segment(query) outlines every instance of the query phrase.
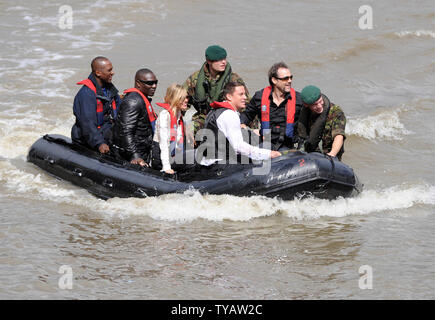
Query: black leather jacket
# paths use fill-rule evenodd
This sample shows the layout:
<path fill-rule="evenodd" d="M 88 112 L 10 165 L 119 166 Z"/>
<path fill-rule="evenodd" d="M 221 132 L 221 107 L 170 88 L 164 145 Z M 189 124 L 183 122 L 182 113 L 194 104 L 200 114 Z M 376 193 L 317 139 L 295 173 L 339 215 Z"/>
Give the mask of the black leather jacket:
<path fill-rule="evenodd" d="M 146 108 L 145 103 L 140 95 L 135 92 L 131 92 L 124 97 L 118 110 L 118 114 L 113 127 L 113 143 L 119 148 L 120 154 L 125 159 L 130 161 L 136 158 L 141 158 L 148 162 L 152 145 L 153 137 L 153 132 Z M 147 100 L 151 102 L 151 98 Z"/>

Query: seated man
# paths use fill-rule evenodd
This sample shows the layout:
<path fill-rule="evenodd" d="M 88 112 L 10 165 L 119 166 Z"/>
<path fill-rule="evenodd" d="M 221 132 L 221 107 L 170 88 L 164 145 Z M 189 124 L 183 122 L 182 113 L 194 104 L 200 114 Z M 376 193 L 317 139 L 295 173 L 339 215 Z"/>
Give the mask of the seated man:
<path fill-rule="evenodd" d="M 118 91 L 112 83 L 112 78 L 114 74 L 112 64 L 109 59 L 100 56 L 93 59 L 91 65 L 92 72 L 87 79 L 76 84 L 83 85 L 75 97 L 74 101 L 73 110 L 76 120 L 72 128 L 71 135 L 73 141 L 79 143 L 86 145 L 91 148 L 99 150 L 100 153 L 106 153 L 110 151 L 111 130 L 113 121 L 116 117 L 117 112 L 117 108 L 120 104 L 120 99 Z"/>
<path fill-rule="evenodd" d="M 301 99 L 304 106 L 301 112 L 298 123 L 298 136 L 304 140 L 303 146 L 306 152 L 322 152 L 333 157 L 337 157 L 340 161 L 344 151 L 344 147 L 346 119 L 344 114 L 340 107 L 334 104 L 322 93 L 319 88 L 310 85 L 305 87 L 301 92 Z"/>
<path fill-rule="evenodd" d="M 247 156 L 254 160 L 264 160 L 280 156 L 281 152 L 256 147 L 246 143 L 243 139 L 240 123 L 239 112 L 245 108 L 246 100 L 245 86 L 236 82 L 228 82 L 223 89 L 223 96 L 225 100 L 222 102 L 214 102 L 210 105 L 212 109 L 208 115 L 205 122 L 205 128 L 214 134 L 214 139 L 208 139 L 204 142 L 207 155 L 200 160 L 201 165 L 210 165 L 218 161 L 221 163 L 228 163 L 232 154 Z M 213 154 L 209 154 L 208 150 L 214 150 Z M 224 144 L 219 137 L 224 137 Z M 200 146 L 197 152 L 204 148 Z M 203 132 L 207 135 L 207 131 Z M 197 158 L 201 158 L 200 154 Z M 225 158 L 221 158 L 222 154 Z"/>
<path fill-rule="evenodd" d="M 273 150 L 294 149 L 294 131 L 296 131 L 296 125 L 302 105 L 299 92 L 296 92 L 292 87 L 292 80 L 293 76 L 287 66 L 284 62 L 274 63 L 268 72 L 269 82 L 270 86 L 256 92 L 244 111 L 240 116 L 243 129 L 257 117 L 261 120 L 260 136 L 262 140 L 269 134 Z"/>
<path fill-rule="evenodd" d="M 141 166 L 146 166 L 150 159 L 150 154 L 152 147 L 155 124 L 157 117 L 151 105 L 151 98 L 154 94 L 156 90 L 158 81 L 152 71 L 148 69 L 141 69 L 136 72 L 134 88 L 129 89 L 124 91 L 125 95 L 119 108 L 117 117 L 113 129 L 113 142 L 119 151 L 120 156 L 134 164 L 138 164 Z"/>

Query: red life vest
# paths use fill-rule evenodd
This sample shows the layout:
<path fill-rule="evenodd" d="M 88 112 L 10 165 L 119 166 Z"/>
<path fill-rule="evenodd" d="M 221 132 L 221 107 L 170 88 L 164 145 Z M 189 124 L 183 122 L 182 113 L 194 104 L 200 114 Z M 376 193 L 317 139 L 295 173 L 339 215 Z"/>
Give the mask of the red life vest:
<path fill-rule="evenodd" d="M 154 133 L 155 129 L 155 124 L 157 117 L 150 102 L 142 92 L 136 88 L 131 88 L 124 91 L 124 94 L 132 92 L 136 92 L 137 93 L 141 96 L 146 106 L 146 110 L 148 115 L 149 120 L 151 124 L 153 133 Z"/>
<path fill-rule="evenodd" d="M 210 106 L 214 109 L 220 108 L 224 108 L 232 110 L 236 112 L 238 111 L 227 101 L 221 102 L 216 101 L 210 104 Z"/>
<path fill-rule="evenodd" d="M 98 130 L 104 123 L 104 107 L 103 102 L 99 99 L 97 97 L 97 105 L 96 109 L 97 117 L 97 124 Z M 90 89 L 97 95 L 97 91 L 95 86 L 93 82 L 89 79 L 85 79 L 77 83 L 77 85 L 84 85 Z M 117 112 L 117 108 L 115 100 L 113 98 L 112 103 L 113 116 L 116 117 Z"/>
<path fill-rule="evenodd" d="M 286 109 L 286 128 L 285 133 L 287 137 L 292 138 L 294 129 L 294 121 L 296 106 L 296 94 L 295 89 L 291 88 L 290 94 L 292 99 L 289 98 L 287 102 Z M 271 86 L 267 86 L 269 87 L 264 88 L 261 101 L 261 129 L 260 131 L 263 136 L 263 129 L 270 129 L 270 101 L 269 97 L 272 90 Z"/>
<path fill-rule="evenodd" d="M 175 114 L 174 114 L 170 105 L 166 103 L 155 103 L 159 106 L 163 108 L 169 112 L 170 116 L 170 145 L 171 155 L 175 157 L 175 149 L 177 144 L 181 149 L 184 149 L 184 135 L 185 137 L 184 124 L 183 118 L 181 115 L 179 121 L 177 121 Z M 178 126 L 181 126 L 181 130 L 182 134 L 179 140 L 177 142 L 177 136 Z"/>

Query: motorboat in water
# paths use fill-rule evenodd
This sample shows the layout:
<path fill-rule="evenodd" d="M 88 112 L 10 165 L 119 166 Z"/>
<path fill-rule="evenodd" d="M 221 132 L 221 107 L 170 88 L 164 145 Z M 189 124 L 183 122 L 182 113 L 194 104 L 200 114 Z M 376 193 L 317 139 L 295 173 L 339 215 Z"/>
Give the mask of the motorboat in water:
<path fill-rule="evenodd" d="M 61 135 L 47 134 L 36 141 L 30 148 L 27 160 L 55 177 L 68 181 L 87 190 L 98 197 L 104 199 L 115 197 L 142 197 L 158 196 L 171 193 L 183 193 L 189 190 L 196 190 L 202 194 L 213 194 L 217 195 L 228 194 L 236 196 L 251 196 L 260 195 L 288 200 L 309 196 L 330 199 L 355 196 L 362 191 L 362 185 L 351 167 L 335 158 L 318 153 L 307 153 L 299 151 L 292 151 L 270 161 L 267 174 L 259 174 L 262 164 L 238 164 L 208 168 L 200 165 L 191 166 L 191 170 L 180 172 L 175 175 L 169 175 L 153 169 L 132 164 L 109 155 L 104 155 L 78 144 L 72 142 L 70 138 Z"/>

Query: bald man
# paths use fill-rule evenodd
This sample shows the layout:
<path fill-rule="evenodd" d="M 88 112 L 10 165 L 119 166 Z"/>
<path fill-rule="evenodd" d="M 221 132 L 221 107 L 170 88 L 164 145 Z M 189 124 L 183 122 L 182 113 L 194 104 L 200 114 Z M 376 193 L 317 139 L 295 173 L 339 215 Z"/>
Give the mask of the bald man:
<path fill-rule="evenodd" d="M 158 80 L 152 71 L 144 68 L 137 71 L 135 75 L 134 83 L 134 87 L 124 91 L 125 95 L 119 108 L 117 117 L 113 128 L 113 142 L 119 150 L 120 156 L 133 164 L 137 164 L 141 166 L 148 166 L 152 146 L 155 123 L 157 117 L 151 105 L 151 97 L 154 96 L 157 86 Z"/>
<path fill-rule="evenodd" d="M 113 122 L 117 114 L 117 109 L 121 102 L 117 89 L 112 83 L 112 78 L 114 73 L 112 64 L 108 58 L 100 56 L 93 59 L 91 63 L 91 73 L 87 79 L 77 83 L 82 87 L 74 98 L 73 112 L 76 118 L 76 121 L 72 128 L 71 133 L 72 141 L 85 145 L 102 153 L 106 153 L 110 151 L 111 135 L 111 130 Z"/>

